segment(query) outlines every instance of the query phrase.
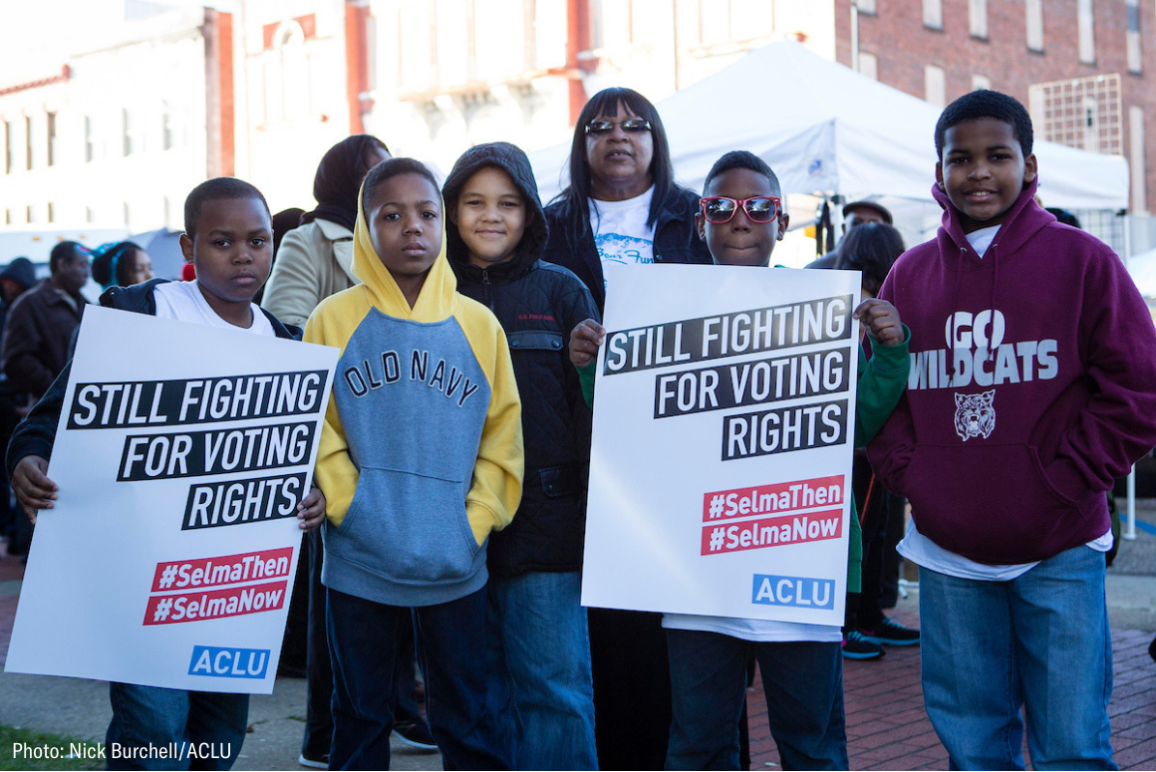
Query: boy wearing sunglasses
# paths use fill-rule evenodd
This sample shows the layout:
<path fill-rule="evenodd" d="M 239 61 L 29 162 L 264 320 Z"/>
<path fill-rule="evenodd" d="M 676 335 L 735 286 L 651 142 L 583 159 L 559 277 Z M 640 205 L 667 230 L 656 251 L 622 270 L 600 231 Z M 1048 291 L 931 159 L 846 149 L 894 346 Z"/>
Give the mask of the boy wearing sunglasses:
<path fill-rule="evenodd" d="M 841 627 L 748 619 L 668 614 L 663 619 L 669 649 L 673 710 L 666 769 L 740 769 L 739 725 L 747 682 L 747 662 L 752 655 L 758 658 L 767 700 L 769 725 L 785 769 L 848 769 L 842 682 Z M 733 151 L 720 158 L 709 172 L 695 224 L 716 265 L 769 266 L 774 246 L 783 238 L 788 222 L 777 177 L 765 162 L 747 151 Z M 908 335 L 891 303 L 870 299 L 854 311 L 874 343 L 874 356 L 868 363 L 860 350 L 855 445 L 869 441 L 898 403 L 908 378 Z M 578 366 L 587 365 L 583 380 L 592 379 L 591 364 L 605 333 L 601 326 L 587 320 L 571 335 L 571 360 Z M 851 592 L 859 589 L 861 549 L 856 506 L 852 503 L 848 582 Z"/>

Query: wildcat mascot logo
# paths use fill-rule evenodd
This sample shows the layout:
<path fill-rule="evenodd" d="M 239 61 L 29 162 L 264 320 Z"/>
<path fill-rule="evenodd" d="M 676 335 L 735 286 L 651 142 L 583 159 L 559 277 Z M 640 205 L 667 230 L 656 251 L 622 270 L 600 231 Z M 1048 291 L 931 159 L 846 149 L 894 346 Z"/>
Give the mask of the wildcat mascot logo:
<path fill-rule="evenodd" d="M 955 415 L 954 422 L 957 433 L 965 442 L 970 438 L 975 437 L 989 438 L 995 426 L 996 415 L 993 405 L 995 389 L 983 393 L 966 395 L 956 393 L 954 396 L 957 409 Z"/>

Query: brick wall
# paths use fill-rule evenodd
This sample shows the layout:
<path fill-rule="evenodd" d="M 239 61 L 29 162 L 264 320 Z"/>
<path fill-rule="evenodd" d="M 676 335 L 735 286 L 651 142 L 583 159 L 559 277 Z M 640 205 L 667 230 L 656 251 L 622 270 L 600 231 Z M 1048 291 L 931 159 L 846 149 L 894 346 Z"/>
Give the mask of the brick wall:
<path fill-rule="evenodd" d="M 1077 0 L 1043 0 L 1044 51 L 1028 50 L 1025 0 L 987 0 L 988 38 L 979 40 L 970 35 L 968 0 L 942 0 L 942 31 L 923 26 L 923 0 L 876 0 L 876 14 L 859 13 L 859 50 L 877 56 L 879 81 L 924 98 L 924 65 L 936 65 L 945 71 L 947 103 L 971 90 L 973 74 L 990 78 L 992 88 L 1015 96 L 1027 106 L 1031 84 L 1119 72 L 1122 80 L 1122 108 L 1123 152 L 1127 159 L 1131 148 L 1127 115 L 1132 104 L 1142 106 L 1144 113 L 1147 204 L 1150 210 L 1156 210 L 1156 14 L 1152 2 L 1140 0 L 1142 73 L 1128 72 L 1126 48 L 1127 9 L 1125 0 L 1094 0 L 1095 64 L 1081 63 L 1078 54 Z M 851 0 L 836 0 L 836 60 L 851 66 Z"/>

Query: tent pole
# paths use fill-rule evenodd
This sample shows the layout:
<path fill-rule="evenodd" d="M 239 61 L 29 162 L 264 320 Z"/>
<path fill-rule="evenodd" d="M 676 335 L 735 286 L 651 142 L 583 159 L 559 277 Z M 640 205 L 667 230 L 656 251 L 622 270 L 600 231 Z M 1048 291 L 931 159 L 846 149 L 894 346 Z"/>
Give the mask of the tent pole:
<path fill-rule="evenodd" d="M 858 8 L 857 4 L 858 0 L 851 0 L 851 6 L 850 10 L 851 18 L 851 68 L 858 74 L 860 67 L 858 17 Z"/>
<path fill-rule="evenodd" d="M 1126 540 L 1133 540 L 1137 537 L 1135 525 L 1136 519 L 1136 473 L 1135 464 L 1130 469 L 1127 479 L 1127 524 L 1122 534 L 1122 538 Z M 1124 251 L 1124 262 L 1126 269 L 1130 263 L 1132 247 L 1131 219 L 1126 210 L 1121 210 L 1120 215 L 1123 219 Z"/>

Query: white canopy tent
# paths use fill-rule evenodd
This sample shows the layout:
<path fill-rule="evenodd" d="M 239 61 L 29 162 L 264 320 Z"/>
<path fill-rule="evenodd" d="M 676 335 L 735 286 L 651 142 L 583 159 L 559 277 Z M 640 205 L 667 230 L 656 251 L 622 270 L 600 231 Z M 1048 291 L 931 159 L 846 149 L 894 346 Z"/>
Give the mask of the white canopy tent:
<path fill-rule="evenodd" d="M 766 160 L 779 177 L 785 194 L 843 195 L 849 198 L 882 196 L 929 201 L 935 161 L 934 129 L 940 110 L 926 102 L 861 75 L 840 64 L 823 59 L 796 42 L 777 42 L 752 51 L 730 66 L 660 102 L 657 107 L 667 131 L 677 180 L 691 189 L 700 189 L 710 167 L 725 151 L 748 149 Z M 1040 166 L 1040 195 L 1047 205 L 1074 209 L 1120 209 L 1128 206 L 1128 167 L 1124 158 L 1086 152 L 1050 143 L 1034 143 Z M 562 189 L 570 143 L 536 152 L 530 156 L 544 200 Z"/>

